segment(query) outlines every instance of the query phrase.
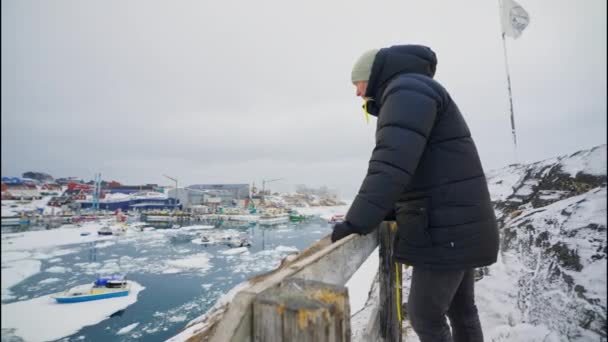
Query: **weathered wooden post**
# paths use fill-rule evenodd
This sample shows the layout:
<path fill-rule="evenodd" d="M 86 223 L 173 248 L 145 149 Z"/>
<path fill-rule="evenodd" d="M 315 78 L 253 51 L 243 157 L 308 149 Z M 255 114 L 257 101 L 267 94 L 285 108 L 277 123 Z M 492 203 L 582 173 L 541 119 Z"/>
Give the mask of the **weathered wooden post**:
<path fill-rule="evenodd" d="M 380 322 L 380 336 L 387 342 L 402 342 L 402 326 L 400 318 L 401 302 L 401 286 L 402 278 L 401 265 L 397 265 L 393 260 L 393 243 L 397 230 L 397 226 L 395 222 L 389 222 L 387 221 L 382 223 L 379 229 L 379 251 L 380 257 L 379 266 L 380 302 L 378 306 Z"/>
<path fill-rule="evenodd" d="M 343 286 L 333 285 L 315 281 L 292 278 L 284 281 L 280 286 L 268 289 L 257 296 L 253 303 L 253 340 L 261 342 L 280 342 L 284 341 L 305 342 L 350 342 L 350 309 L 347 289 Z"/>

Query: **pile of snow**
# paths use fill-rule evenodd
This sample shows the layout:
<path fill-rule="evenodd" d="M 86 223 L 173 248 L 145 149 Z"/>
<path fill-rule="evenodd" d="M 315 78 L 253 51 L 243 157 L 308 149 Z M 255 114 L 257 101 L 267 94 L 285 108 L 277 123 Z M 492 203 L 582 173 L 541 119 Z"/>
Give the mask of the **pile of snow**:
<path fill-rule="evenodd" d="M 483 324 L 491 337 L 498 341 L 517 339 L 542 341 L 541 334 L 527 336 L 535 331 L 545 331 L 549 340 L 601 340 L 601 335 L 605 337 L 607 293 L 606 289 L 607 269 L 606 238 L 606 145 L 529 165 L 513 166 L 494 172 L 489 179 L 501 230 L 501 257 L 498 262 L 485 270 L 484 278 L 478 282 L 477 296 Z M 496 194 L 494 190 L 503 183 L 510 183 L 517 178 L 509 190 L 504 188 Z"/>

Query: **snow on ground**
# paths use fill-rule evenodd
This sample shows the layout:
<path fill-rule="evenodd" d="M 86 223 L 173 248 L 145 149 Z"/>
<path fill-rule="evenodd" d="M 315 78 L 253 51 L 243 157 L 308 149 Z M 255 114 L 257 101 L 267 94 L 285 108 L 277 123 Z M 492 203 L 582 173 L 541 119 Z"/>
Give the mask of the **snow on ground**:
<path fill-rule="evenodd" d="M 108 318 L 111 314 L 124 309 L 137 301 L 138 293 L 146 288 L 131 280 L 131 290 L 128 296 L 79 303 L 61 304 L 57 303 L 48 295 L 18 302 L 2 305 L 2 314 L 1 323 L 3 329 L 14 329 L 13 334 L 29 342 L 56 340 L 75 333 L 84 327 L 96 324 Z M 75 316 L 74 312 L 79 312 Z M 3 330 L 3 339 L 5 334 Z"/>
<path fill-rule="evenodd" d="M 44 214 L 50 214 L 58 212 L 60 209 L 53 207 L 47 205 L 48 201 L 54 196 L 45 196 L 40 199 L 29 201 L 31 202 L 24 203 L 17 200 L 2 200 L 2 205 L 1 216 L 17 216 L 24 212 L 32 211 L 36 211 L 38 208 L 42 208 Z"/>
<path fill-rule="evenodd" d="M 566 172 L 575 177 L 577 173 L 581 172 L 592 175 L 606 175 L 607 171 L 607 145 L 601 145 L 590 150 L 580 151 L 564 158 L 560 163 L 563 171 Z"/>
<path fill-rule="evenodd" d="M 503 201 L 513 193 L 515 184 L 518 184 L 523 177 L 526 167 L 521 165 L 512 165 L 505 168 L 487 172 L 486 176 L 491 196 L 493 201 Z"/>
<path fill-rule="evenodd" d="M 22 250 L 38 250 L 44 248 L 56 247 L 65 245 L 92 242 L 97 241 L 110 240 L 114 238 L 113 236 L 98 236 L 97 231 L 103 226 L 101 223 L 89 222 L 78 228 L 71 228 L 61 227 L 56 229 L 48 230 L 32 231 L 25 233 L 8 233 L 2 234 L 2 252 Z M 90 233 L 86 236 L 81 236 L 80 233 Z"/>
<path fill-rule="evenodd" d="M 374 279 L 379 268 L 379 248 L 377 247 L 355 273 L 354 273 L 344 286 L 348 287 L 351 315 L 353 315 L 362 309 L 369 296 L 369 292 L 371 288 Z"/>

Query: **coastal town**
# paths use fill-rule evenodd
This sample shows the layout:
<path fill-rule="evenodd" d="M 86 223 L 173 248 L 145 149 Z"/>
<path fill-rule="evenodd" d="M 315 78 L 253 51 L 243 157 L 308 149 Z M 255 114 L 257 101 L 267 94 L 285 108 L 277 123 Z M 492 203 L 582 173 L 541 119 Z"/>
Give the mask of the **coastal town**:
<path fill-rule="evenodd" d="M 153 184 L 126 185 L 116 181 L 102 181 L 98 174 L 95 180 L 86 181 L 73 177 L 55 179 L 47 174 L 36 172 L 28 172 L 19 177 L 2 177 L 2 227 L 43 227 L 47 229 L 55 228 L 68 223 L 77 224 L 81 222 L 113 217 L 118 221 L 127 223 L 142 222 L 173 227 L 183 224 L 211 220 L 224 220 L 249 223 L 279 224 L 291 221 L 301 221 L 306 217 L 295 208 L 344 205 L 333 192 L 325 187 L 314 189 L 299 184 L 296 192 L 290 193 L 273 192 L 265 186 L 261 189 L 253 184 L 194 184 L 182 187 Z"/>

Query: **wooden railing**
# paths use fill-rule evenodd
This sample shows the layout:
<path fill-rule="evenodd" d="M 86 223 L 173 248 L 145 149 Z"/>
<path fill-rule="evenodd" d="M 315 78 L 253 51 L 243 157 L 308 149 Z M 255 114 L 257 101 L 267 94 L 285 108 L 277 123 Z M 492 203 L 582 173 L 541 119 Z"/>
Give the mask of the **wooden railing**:
<path fill-rule="evenodd" d="M 277 269 L 249 280 L 234 297 L 231 302 L 216 307 L 205 315 L 203 319 L 191 323 L 186 329 L 191 336 L 188 341 L 232 342 L 253 341 L 297 341 L 334 342 L 351 340 L 350 311 L 348 290 L 344 285 L 379 244 L 379 309 L 371 315 L 365 333 L 364 341 L 401 341 L 401 324 L 399 315 L 401 290 L 397 285 L 397 271 L 400 277 L 400 267 L 396 267 L 392 259 L 392 243 L 396 227 L 395 222 L 384 222 L 373 233 L 363 236 L 351 235 L 333 244 L 328 236 L 302 251 L 295 259 L 285 262 Z"/>

